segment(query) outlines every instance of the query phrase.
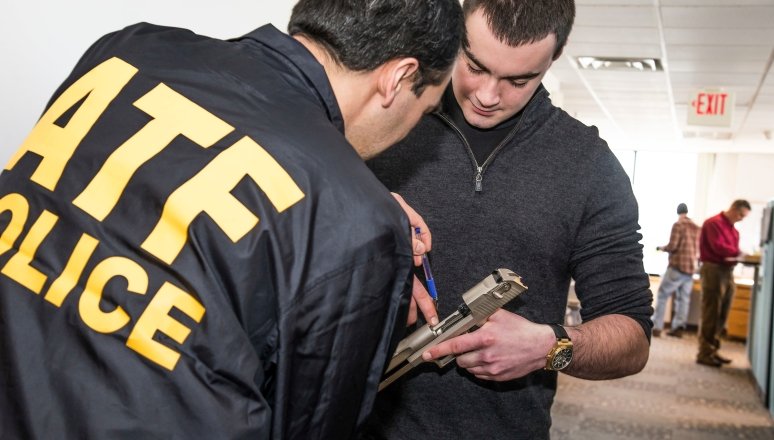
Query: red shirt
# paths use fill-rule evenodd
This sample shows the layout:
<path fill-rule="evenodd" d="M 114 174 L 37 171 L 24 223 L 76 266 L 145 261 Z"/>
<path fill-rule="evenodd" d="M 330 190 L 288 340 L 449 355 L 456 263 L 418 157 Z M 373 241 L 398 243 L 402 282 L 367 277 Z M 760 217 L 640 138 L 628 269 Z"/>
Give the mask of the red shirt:
<path fill-rule="evenodd" d="M 721 211 L 721 213 L 706 220 L 701 228 L 700 239 L 700 261 L 731 266 L 736 263 L 727 261 L 724 259 L 739 256 L 739 234 L 732 222 L 727 219 Z"/>

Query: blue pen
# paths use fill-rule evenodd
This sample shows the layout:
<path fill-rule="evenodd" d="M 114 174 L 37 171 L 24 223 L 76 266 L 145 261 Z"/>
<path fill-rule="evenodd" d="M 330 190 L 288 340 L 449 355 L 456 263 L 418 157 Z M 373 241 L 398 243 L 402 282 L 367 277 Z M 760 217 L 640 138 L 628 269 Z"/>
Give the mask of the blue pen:
<path fill-rule="evenodd" d="M 422 263 L 426 280 L 428 291 L 433 301 L 437 303 L 438 296 L 429 262 L 426 253 L 422 255 Z M 415 227 L 415 234 L 417 239 L 420 239 L 421 231 L 421 227 Z"/>

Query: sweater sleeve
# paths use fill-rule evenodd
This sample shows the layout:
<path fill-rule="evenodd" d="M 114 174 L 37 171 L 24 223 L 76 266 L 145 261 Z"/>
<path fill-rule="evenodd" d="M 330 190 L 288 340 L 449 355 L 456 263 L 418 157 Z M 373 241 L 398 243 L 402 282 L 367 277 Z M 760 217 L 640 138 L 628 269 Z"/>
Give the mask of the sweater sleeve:
<path fill-rule="evenodd" d="M 592 320 L 604 315 L 617 314 L 628 316 L 637 321 L 649 339 L 652 326 L 652 295 L 649 288 L 649 279 L 643 268 L 642 246 L 639 242 L 642 237 L 639 233 L 638 208 L 628 177 L 613 154 L 605 147 L 606 153 L 597 158 L 596 167 L 597 172 L 589 175 L 586 182 L 588 195 L 570 261 L 572 275 L 576 282 L 576 292 L 581 303 L 581 314 L 584 321 Z"/>

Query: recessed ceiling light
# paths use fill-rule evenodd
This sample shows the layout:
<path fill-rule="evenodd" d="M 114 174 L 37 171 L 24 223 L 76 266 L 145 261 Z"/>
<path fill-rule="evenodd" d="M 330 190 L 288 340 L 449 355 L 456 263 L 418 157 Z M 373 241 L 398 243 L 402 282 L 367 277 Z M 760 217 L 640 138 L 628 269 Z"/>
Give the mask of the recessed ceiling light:
<path fill-rule="evenodd" d="M 605 57 L 579 56 L 576 60 L 580 68 L 590 70 L 615 70 L 647 72 L 663 70 L 660 60 L 653 58 L 627 58 Z"/>

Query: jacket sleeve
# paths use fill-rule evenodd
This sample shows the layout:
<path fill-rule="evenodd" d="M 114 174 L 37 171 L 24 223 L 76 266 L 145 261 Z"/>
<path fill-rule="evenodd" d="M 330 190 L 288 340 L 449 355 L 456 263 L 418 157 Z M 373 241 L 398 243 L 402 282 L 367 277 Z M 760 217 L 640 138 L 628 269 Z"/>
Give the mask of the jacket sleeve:
<path fill-rule="evenodd" d="M 403 333 L 397 329 L 404 327 L 411 291 L 411 258 L 407 256 L 400 258 L 391 250 L 377 255 L 355 266 L 347 266 L 326 275 L 300 295 L 299 299 L 281 319 L 280 328 L 283 349 L 278 358 L 275 416 L 273 437 L 279 439 L 326 439 L 351 438 L 357 428 L 371 411 L 379 383 L 388 358 Z"/>

